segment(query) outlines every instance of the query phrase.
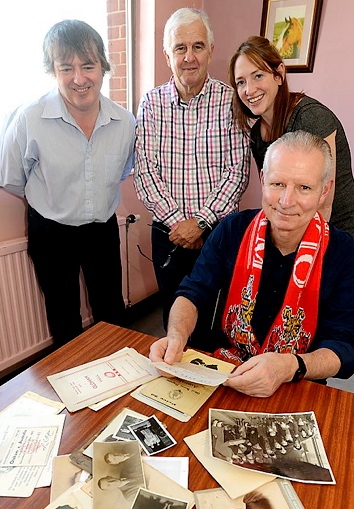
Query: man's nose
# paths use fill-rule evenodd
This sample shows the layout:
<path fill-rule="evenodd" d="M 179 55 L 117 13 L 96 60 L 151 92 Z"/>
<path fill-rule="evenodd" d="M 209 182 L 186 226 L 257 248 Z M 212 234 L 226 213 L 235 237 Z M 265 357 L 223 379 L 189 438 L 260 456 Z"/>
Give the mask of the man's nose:
<path fill-rule="evenodd" d="M 282 192 L 280 196 L 280 202 L 283 207 L 289 207 L 293 205 L 294 203 L 295 197 L 295 193 L 293 188 L 289 187 L 285 187 Z"/>
<path fill-rule="evenodd" d="M 195 58 L 195 56 L 192 48 L 187 48 L 184 59 L 186 62 L 190 62 L 194 60 Z"/>
<path fill-rule="evenodd" d="M 85 81 L 84 72 L 79 68 L 75 68 L 74 73 L 74 79 L 75 83 L 80 84 L 81 84 Z"/>

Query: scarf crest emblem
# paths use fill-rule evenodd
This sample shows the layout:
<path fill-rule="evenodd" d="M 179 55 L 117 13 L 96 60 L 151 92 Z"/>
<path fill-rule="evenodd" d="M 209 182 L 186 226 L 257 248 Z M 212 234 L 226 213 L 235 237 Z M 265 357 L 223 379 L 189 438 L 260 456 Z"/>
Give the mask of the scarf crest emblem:
<path fill-rule="evenodd" d="M 265 238 L 268 221 L 263 211 L 260 211 L 249 225 L 242 240 L 237 258 L 225 308 L 223 320 L 224 331 L 232 345 L 231 349 L 219 349 L 215 355 L 231 359 L 243 361 L 257 354 L 268 352 L 291 353 L 302 353 L 307 351 L 315 333 L 317 323 L 318 305 L 323 259 L 329 240 L 329 226 L 319 213 L 312 219 L 301 241 L 297 251 L 292 272 L 283 303 L 262 346 L 258 342 L 252 330 L 251 322 L 256 302 L 264 256 Z"/>

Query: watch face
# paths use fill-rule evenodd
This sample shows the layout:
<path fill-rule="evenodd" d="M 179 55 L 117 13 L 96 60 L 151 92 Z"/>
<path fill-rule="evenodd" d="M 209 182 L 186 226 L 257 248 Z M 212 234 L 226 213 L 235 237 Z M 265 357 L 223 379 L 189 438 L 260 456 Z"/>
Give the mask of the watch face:
<path fill-rule="evenodd" d="M 197 219 L 197 223 L 199 228 L 203 229 L 203 230 L 207 228 L 208 226 L 205 220 L 203 219 Z"/>

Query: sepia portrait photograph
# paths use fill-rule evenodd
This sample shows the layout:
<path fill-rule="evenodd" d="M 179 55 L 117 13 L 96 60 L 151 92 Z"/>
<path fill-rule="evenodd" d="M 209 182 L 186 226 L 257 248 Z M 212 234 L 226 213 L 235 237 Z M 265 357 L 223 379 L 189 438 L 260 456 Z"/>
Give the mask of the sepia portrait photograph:
<path fill-rule="evenodd" d="M 141 449 L 137 440 L 128 442 L 109 442 L 105 443 L 95 442 L 93 446 L 93 496 L 95 509 L 129 509 L 140 487 L 145 487 L 145 482 L 141 457 Z"/>

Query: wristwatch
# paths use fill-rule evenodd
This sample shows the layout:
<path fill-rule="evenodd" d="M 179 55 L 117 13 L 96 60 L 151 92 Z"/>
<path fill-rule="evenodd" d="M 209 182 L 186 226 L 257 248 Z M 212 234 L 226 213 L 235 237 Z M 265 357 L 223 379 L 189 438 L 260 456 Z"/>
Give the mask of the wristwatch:
<path fill-rule="evenodd" d="M 292 379 L 292 382 L 296 382 L 302 380 L 306 374 L 307 372 L 307 368 L 305 363 L 302 357 L 296 354 L 294 354 L 298 362 L 298 369 L 296 370 L 294 375 Z"/>
<path fill-rule="evenodd" d="M 195 216 L 196 221 L 198 226 L 201 230 L 211 229 L 210 226 L 207 221 L 203 218 L 199 216 Z"/>

